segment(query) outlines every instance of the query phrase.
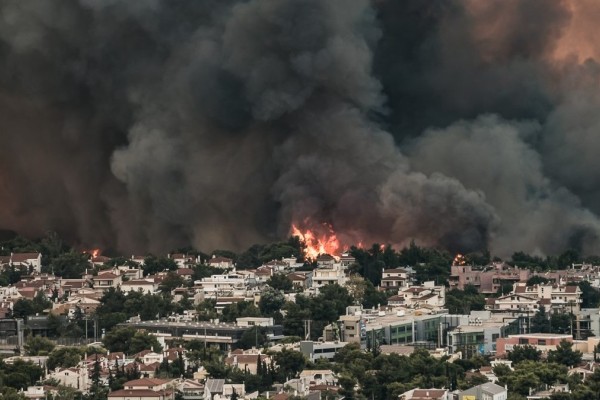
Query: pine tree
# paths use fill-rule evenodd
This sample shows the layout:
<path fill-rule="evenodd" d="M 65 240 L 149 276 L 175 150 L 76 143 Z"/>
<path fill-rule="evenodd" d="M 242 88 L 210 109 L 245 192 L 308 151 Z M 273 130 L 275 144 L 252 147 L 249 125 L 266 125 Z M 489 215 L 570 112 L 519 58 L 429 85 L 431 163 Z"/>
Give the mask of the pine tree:
<path fill-rule="evenodd" d="M 159 366 L 159 370 L 160 372 L 165 374 L 165 376 L 170 377 L 171 377 L 171 373 L 170 375 L 171 370 L 168 359 L 165 355 Z"/>
<path fill-rule="evenodd" d="M 94 364 L 91 377 L 92 382 L 92 386 L 100 386 L 101 370 L 100 361 L 99 363 L 98 356 L 96 355 Z"/>

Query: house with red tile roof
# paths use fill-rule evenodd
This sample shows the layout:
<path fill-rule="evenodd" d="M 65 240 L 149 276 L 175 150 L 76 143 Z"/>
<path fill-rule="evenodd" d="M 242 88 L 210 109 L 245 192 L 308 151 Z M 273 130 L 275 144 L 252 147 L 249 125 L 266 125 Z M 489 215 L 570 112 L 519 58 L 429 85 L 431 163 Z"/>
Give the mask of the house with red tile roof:
<path fill-rule="evenodd" d="M 200 256 L 193 256 L 185 254 L 179 253 L 175 253 L 173 254 L 168 254 L 168 258 L 172 259 L 177 264 L 178 268 L 188 268 L 197 264 L 201 262 Z"/>
<path fill-rule="evenodd" d="M 170 379 L 146 378 L 141 378 L 139 379 L 133 380 L 125 382 L 123 386 L 125 390 L 151 390 L 156 391 L 163 390 L 167 389 L 169 385 L 174 380 Z"/>
<path fill-rule="evenodd" d="M 101 271 L 98 275 L 93 277 L 92 280 L 94 288 L 98 291 L 105 291 L 111 288 L 116 288 L 121 285 L 122 281 L 122 276 L 116 274 L 111 271 L 105 272 L 107 271 Z"/>
<path fill-rule="evenodd" d="M 108 394 L 108 399 L 113 400 L 166 400 L 170 399 L 171 395 L 170 393 L 165 393 L 164 391 L 142 390 L 136 390 L 122 389 L 120 390 L 114 391 Z"/>
<path fill-rule="evenodd" d="M 257 374 L 259 362 L 263 363 L 270 364 L 271 360 L 271 357 L 265 354 L 235 354 L 231 353 L 228 357 L 225 358 L 224 362 L 227 366 L 241 370 L 247 372 L 251 374 Z"/>
<path fill-rule="evenodd" d="M 189 268 L 178 268 L 175 272 L 177 275 L 183 278 L 188 281 L 190 281 L 192 278 L 194 271 L 193 269 Z"/>
<path fill-rule="evenodd" d="M 147 294 L 153 294 L 158 292 L 159 284 L 152 279 L 138 279 L 132 280 L 122 282 L 121 286 L 121 290 L 125 292 L 136 291 L 134 292 L 140 291 Z"/>
<path fill-rule="evenodd" d="M 299 289 L 306 289 L 312 287 L 312 273 L 308 272 L 294 272 L 287 275 L 287 276 L 292 282 L 294 288 Z"/>
<path fill-rule="evenodd" d="M 230 269 L 234 267 L 234 264 L 232 259 L 226 257 L 216 256 L 212 255 L 214 256 L 209 260 L 207 264 L 212 267 L 217 268 L 226 269 Z"/>

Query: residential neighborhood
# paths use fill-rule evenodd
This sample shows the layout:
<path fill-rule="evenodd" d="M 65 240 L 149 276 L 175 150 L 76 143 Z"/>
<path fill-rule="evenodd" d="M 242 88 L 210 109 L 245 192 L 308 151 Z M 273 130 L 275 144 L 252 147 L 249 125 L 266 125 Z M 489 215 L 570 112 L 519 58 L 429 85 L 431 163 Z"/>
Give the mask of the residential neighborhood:
<path fill-rule="evenodd" d="M 559 351 L 576 354 L 566 367 L 584 383 L 595 376 L 600 331 L 600 268 L 590 264 L 571 264 L 555 270 L 538 271 L 495 260 L 487 265 L 466 264 L 466 258 L 449 259 L 446 271 L 425 273 L 426 264 L 402 264 L 403 252 L 354 250 L 337 256 L 322 254 L 314 260 L 303 258 L 301 246 L 296 248 L 300 255 L 291 254 L 246 265 L 241 257 L 177 253 L 155 256 L 110 257 L 68 253 L 44 265 L 41 253 L 11 253 L 3 258 L 2 276 L 11 279 L 0 287 L 0 345 L 6 367 L 31 363 L 36 379 L 18 386 L 17 395 L 41 399 L 65 391 L 122 400 L 179 398 L 193 400 L 254 398 L 341 398 L 359 396 L 406 399 L 473 399 L 543 398 L 539 393 L 574 393 L 570 373 L 554 382 L 536 378 L 525 386 L 515 386 L 523 364 L 519 354 L 528 354 L 528 363 L 554 358 Z M 383 386 L 372 386 L 353 369 L 358 357 L 369 356 L 373 361 L 401 357 L 410 365 L 418 359 L 454 371 L 445 377 L 437 376 L 434 368 L 425 373 L 429 380 L 413 380 L 420 375 L 416 370 L 395 383 L 382 381 Z M 376 261 L 382 266 L 375 274 L 369 270 Z M 390 265 L 380 262 L 386 256 Z"/>

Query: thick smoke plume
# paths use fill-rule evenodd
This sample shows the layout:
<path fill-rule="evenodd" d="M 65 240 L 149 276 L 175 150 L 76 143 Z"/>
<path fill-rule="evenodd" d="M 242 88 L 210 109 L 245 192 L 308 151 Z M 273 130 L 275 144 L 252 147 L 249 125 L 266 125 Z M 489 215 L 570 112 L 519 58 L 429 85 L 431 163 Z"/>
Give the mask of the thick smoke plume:
<path fill-rule="evenodd" d="M 67 0 L 59 2 L 35 0 L 0 2 L 0 227 L 33 236 L 55 229 L 78 243 L 116 248 L 124 252 L 161 251 L 188 244 L 204 249 L 223 248 L 242 249 L 253 243 L 287 237 L 292 222 L 303 224 L 331 223 L 345 243 L 376 242 L 404 244 L 412 239 L 456 251 L 489 250 L 503 256 L 519 249 L 548 255 L 572 247 L 588 253 L 597 252 L 600 241 L 600 159 L 596 155 L 600 134 L 599 49 L 593 33 L 600 10 L 595 1 L 468 0 L 458 1 L 311 0 L 183 1 L 161 0 Z"/>

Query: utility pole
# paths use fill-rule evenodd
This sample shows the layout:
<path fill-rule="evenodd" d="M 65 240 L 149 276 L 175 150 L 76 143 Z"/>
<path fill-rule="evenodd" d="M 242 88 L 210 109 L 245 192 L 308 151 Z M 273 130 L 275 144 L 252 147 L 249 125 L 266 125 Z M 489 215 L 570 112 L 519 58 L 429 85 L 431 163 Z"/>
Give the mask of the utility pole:
<path fill-rule="evenodd" d="M 305 338 L 305 340 L 310 340 L 311 328 L 311 324 L 312 320 L 303 320 L 304 324 Z"/>
<path fill-rule="evenodd" d="M 570 310 L 570 316 L 569 314 L 570 322 L 570 329 L 571 335 L 573 338 L 573 316 L 574 318 L 573 309 L 573 301 L 571 300 L 569 300 Z"/>

